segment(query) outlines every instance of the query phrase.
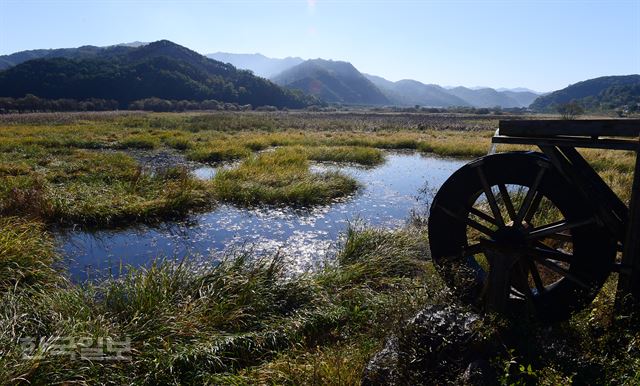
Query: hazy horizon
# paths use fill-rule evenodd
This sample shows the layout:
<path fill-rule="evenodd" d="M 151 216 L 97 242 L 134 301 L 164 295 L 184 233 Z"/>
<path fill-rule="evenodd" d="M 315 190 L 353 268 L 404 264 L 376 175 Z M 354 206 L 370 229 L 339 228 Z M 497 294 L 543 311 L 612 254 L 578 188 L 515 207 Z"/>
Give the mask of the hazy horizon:
<path fill-rule="evenodd" d="M 152 41 L 167 39 L 203 54 L 218 52 L 239 53 L 259 53 L 272 58 L 298 57 L 349 61 L 362 72 L 392 80 L 409 79 L 445 86 L 508 88 L 526 88 L 541 92 L 556 90 L 583 80 L 608 75 L 640 74 L 640 0 L 621 0 L 605 2 L 587 1 L 449 1 L 285 1 L 149 1 L 141 0 L 127 3 L 117 0 L 88 1 L 0 0 L 0 55 L 31 49 L 76 47 L 86 45 L 104 46 L 135 41 Z"/>

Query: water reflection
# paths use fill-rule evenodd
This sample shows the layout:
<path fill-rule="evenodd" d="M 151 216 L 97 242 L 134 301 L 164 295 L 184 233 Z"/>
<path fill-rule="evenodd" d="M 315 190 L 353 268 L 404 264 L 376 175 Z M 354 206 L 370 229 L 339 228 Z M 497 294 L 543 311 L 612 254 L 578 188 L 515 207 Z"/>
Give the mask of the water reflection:
<path fill-rule="evenodd" d="M 156 227 L 143 226 L 118 230 L 91 232 L 73 231 L 58 235 L 58 240 L 68 261 L 71 275 L 76 282 L 105 274 L 118 274 L 124 271 L 127 265 L 137 266 L 150 264 L 156 258 L 179 258 L 191 256 L 213 260 L 228 248 L 248 247 L 258 254 L 280 252 L 291 258 L 293 270 L 305 269 L 334 251 L 340 234 L 346 229 L 348 222 L 357 219 L 374 226 L 395 227 L 404 224 L 412 211 L 425 208 L 430 197 L 453 172 L 463 165 L 465 161 L 408 153 L 389 153 L 385 164 L 376 168 L 347 167 L 331 164 L 314 165 L 314 170 L 339 170 L 356 178 L 364 186 L 358 193 L 328 205 L 305 209 L 283 208 L 259 208 L 247 209 L 226 205 L 219 206 L 212 212 L 195 215 L 184 221 L 167 223 Z M 195 174 L 202 178 L 212 178 L 216 169 L 203 168 Z"/>

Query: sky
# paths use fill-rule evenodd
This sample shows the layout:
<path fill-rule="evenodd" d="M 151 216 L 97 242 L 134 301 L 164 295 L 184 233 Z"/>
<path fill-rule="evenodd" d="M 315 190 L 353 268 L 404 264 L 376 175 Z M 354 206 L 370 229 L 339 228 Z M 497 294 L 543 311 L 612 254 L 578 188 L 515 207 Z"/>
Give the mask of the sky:
<path fill-rule="evenodd" d="M 171 1 L 79 0 L 0 0 L 0 55 L 29 49 L 73 47 L 84 45 L 103 46 L 126 42 L 167 39 L 204 54 L 220 51 L 235 53 L 261 53 L 270 57 L 295 56 L 349 61 L 362 72 L 382 76 L 390 80 L 411 79 L 448 86 L 526 87 L 538 91 L 552 91 L 580 81 L 600 76 L 640 73 L 640 0 L 580 1 L 572 0 L 414 1 L 306 0 Z"/>

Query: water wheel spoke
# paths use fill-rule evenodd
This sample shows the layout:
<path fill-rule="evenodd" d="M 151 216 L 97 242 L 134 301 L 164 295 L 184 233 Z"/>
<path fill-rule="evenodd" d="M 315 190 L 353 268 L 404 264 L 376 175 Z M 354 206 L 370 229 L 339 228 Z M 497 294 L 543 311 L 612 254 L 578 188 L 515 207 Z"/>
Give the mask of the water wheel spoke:
<path fill-rule="evenodd" d="M 525 217 L 531 210 L 533 201 L 537 193 L 537 191 L 544 175 L 546 168 L 541 168 L 536 176 L 534 182 L 527 192 L 524 200 L 517 214 L 515 222 L 517 224 L 521 224 Z"/>
<path fill-rule="evenodd" d="M 543 293 L 545 291 L 545 287 L 541 278 L 540 274 L 536 265 L 534 261 L 530 260 L 528 262 L 529 269 L 534 282 L 536 288 L 539 294 Z"/>
<path fill-rule="evenodd" d="M 541 257 L 535 253 L 527 254 L 532 257 L 536 262 L 554 272 L 573 282 L 586 289 L 590 289 L 590 286 L 583 281 L 579 278 L 571 273 L 566 269 L 547 259 Z"/>
<path fill-rule="evenodd" d="M 543 196 L 540 192 L 536 192 L 529 209 L 526 214 L 524 218 L 524 222 L 529 223 L 530 223 L 534 216 L 537 212 L 541 203 Z"/>
<path fill-rule="evenodd" d="M 540 242 L 536 242 L 536 247 L 526 249 L 528 255 L 534 254 L 540 258 L 545 259 L 564 262 L 565 263 L 571 264 L 574 259 L 573 255 L 565 253 L 561 251 L 548 246 Z"/>
<path fill-rule="evenodd" d="M 501 212 L 496 199 L 483 171 L 482 166 L 478 166 L 476 169 L 483 187 L 484 193 L 487 199 L 492 212 L 498 226 L 504 226 L 504 221 Z"/>
<path fill-rule="evenodd" d="M 526 238 L 529 240 L 537 240 L 552 235 L 556 235 L 561 234 L 561 232 L 569 230 L 592 223 L 595 220 L 592 218 L 588 218 L 588 219 L 576 221 L 569 221 L 563 220 L 535 228 L 529 232 Z"/>
<path fill-rule="evenodd" d="M 497 221 L 492 217 L 480 210 L 473 207 L 471 208 L 470 209 L 470 213 L 492 224 L 493 225 L 498 225 Z"/>
<path fill-rule="evenodd" d="M 463 247 L 456 253 L 444 257 L 442 258 L 452 262 L 454 261 L 463 259 L 477 254 L 484 253 L 486 250 L 486 246 L 483 242 L 478 243 Z"/>
<path fill-rule="evenodd" d="M 492 238 L 494 237 L 494 231 L 483 225 L 467 217 L 458 214 L 442 206 L 438 206 L 442 211 L 451 217 L 466 224 L 467 225 Z"/>
<path fill-rule="evenodd" d="M 569 243 L 573 243 L 573 238 L 571 234 L 563 232 L 559 232 L 561 233 L 554 233 L 547 235 L 546 235 L 545 239 L 551 239 Z"/>
<path fill-rule="evenodd" d="M 517 212 L 516 214 L 515 208 L 512 201 L 511 200 L 509 193 L 505 185 L 506 184 L 498 184 L 499 191 L 508 213 L 512 221 L 515 221 L 517 217 Z"/>

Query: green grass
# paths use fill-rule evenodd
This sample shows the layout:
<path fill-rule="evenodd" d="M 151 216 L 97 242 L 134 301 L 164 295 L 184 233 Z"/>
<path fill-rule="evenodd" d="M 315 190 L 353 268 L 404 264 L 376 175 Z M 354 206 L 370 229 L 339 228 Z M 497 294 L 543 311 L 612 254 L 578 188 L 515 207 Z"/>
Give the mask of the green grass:
<path fill-rule="evenodd" d="M 367 356 L 379 346 L 387 331 L 442 288 L 438 280 L 422 260 L 421 248 L 424 235 L 417 230 L 396 231 L 396 238 L 379 231 L 360 233 L 352 231 L 348 238 L 358 238 L 358 248 L 348 251 L 349 257 L 314 274 L 291 277 L 285 272 L 286 262 L 280 257 L 258 259 L 244 254 L 233 257 L 216 266 L 197 269 L 187 263 L 181 265 L 159 264 L 145 270 L 133 270 L 124 278 L 84 287 L 63 283 L 45 288 L 37 282 L 24 283 L 0 293 L 3 306 L 0 315 L 0 383 L 7 384 L 20 377 L 34 384 L 79 381 L 109 383 L 212 383 L 233 379 L 246 383 L 267 378 L 290 382 L 309 380 L 321 381 L 335 375 L 352 385 L 356 383 Z M 70 359 L 43 352 L 43 359 L 21 360 L 20 337 L 45 336 L 131 337 L 133 361 L 97 362 Z M 401 249 L 406 262 L 411 262 L 408 269 L 386 270 L 398 256 Z M 365 265 L 370 278 L 361 282 L 347 280 L 355 269 L 360 276 Z M 317 366 L 318 376 L 304 370 L 309 366 Z M 332 363 L 345 362 L 341 369 L 332 369 Z M 289 360 L 297 363 L 287 369 L 282 363 Z M 270 377 L 274 370 L 279 368 L 277 377 Z"/>
<path fill-rule="evenodd" d="M 74 224 L 97 226 L 110 226 L 143 221 L 154 221 L 183 214 L 194 208 L 211 206 L 213 199 L 205 184 L 193 178 L 186 170 L 178 169 L 154 175 L 140 169 L 132 158 L 121 153 L 100 153 L 75 151 L 68 155 L 52 159 L 37 160 L 30 168 L 27 164 L 3 177 L 0 187 L 0 214 L 38 219 L 47 223 Z"/>
<path fill-rule="evenodd" d="M 210 114 L 30 114 L 0 117 L 0 384 L 102 383 L 107 384 L 358 384 L 366 362 L 403 320 L 425 305 L 453 302 L 430 262 L 424 229 L 410 227 L 392 232 L 367 228 L 350 230 L 336 259 L 317 272 L 298 276 L 288 275 L 283 257 L 259 258 L 246 253 L 230 257 L 219 266 L 157 264 L 149 269 L 130 270 L 126 277 L 82 286 L 70 283 L 55 266 L 59 259 L 48 227 L 53 223 L 102 227 L 160 221 L 227 201 L 240 205 L 269 204 L 306 205 L 321 203 L 353 193 L 358 185 L 349 177 L 335 173 L 311 173 L 310 161 L 332 161 L 374 166 L 384 162 L 383 149 L 407 149 L 447 156 L 472 157 L 487 154 L 497 117 L 414 114 L 222 113 Z M 504 332 L 491 358 L 503 384 L 582 384 L 637 384 L 640 379 L 639 329 L 624 329 L 612 321 L 615 275 L 588 309 L 559 325 L 548 327 L 523 322 Z M 44 352 L 44 359 L 23 359 L 18 339 L 26 337 L 70 336 L 79 337 L 132 337 L 133 361 L 108 362 L 73 360 Z M 129 149 L 177 151 L 194 160 L 208 162 L 239 160 L 239 164 L 206 182 L 196 180 L 181 166 L 156 174 L 143 169 L 129 153 Z M 582 152 L 622 199 L 628 200 L 634 156 L 627 152 L 587 150 Z M 498 150 L 522 148 L 502 146 Z"/>
<path fill-rule="evenodd" d="M 174 149 L 182 151 L 188 150 L 193 148 L 194 144 L 191 139 L 185 136 L 180 133 L 170 133 L 174 135 L 168 135 L 162 138 L 162 142 L 167 146 Z"/>
<path fill-rule="evenodd" d="M 153 149 L 157 148 L 160 144 L 159 139 L 148 134 L 138 134 L 136 135 L 132 135 L 125 138 L 119 142 L 118 147 L 126 149 Z"/>
<path fill-rule="evenodd" d="M 316 173 L 309 171 L 309 161 L 305 155 L 293 148 L 282 148 L 274 151 L 252 156 L 233 169 L 219 171 L 212 181 L 213 192 L 219 200 L 233 202 L 244 205 L 265 204 L 279 204 L 284 203 L 302 205 L 306 205 L 322 203 L 354 192 L 358 186 L 356 180 L 336 172 Z"/>
<path fill-rule="evenodd" d="M 0 217 L 0 291 L 5 291 L 15 287 L 38 283 L 43 284 L 55 281 L 59 274 L 51 267 L 57 258 L 54 249 L 54 245 L 50 237 L 45 231 L 43 224 L 14 217 Z"/>
<path fill-rule="evenodd" d="M 367 166 L 375 166 L 384 163 L 384 155 L 379 149 L 353 146 L 315 146 L 317 147 L 300 148 L 300 151 L 305 153 L 310 160 L 319 161 L 341 162 L 354 163 Z"/>
<path fill-rule="evenodd" d="M 191 150 L 187 154 L 187 158 L 195 161 L 213 163 L 225 161 L 232 161 L 248 157 L 251 153 L 250 149 L 246 147 L 229 143 L 218 142 L 199 146 Z"/>
<path fill-rule="evenodd" d="M 13 384 L 19 379 L 34 384 L 68 383 L 163 384 L 303 384 L 358 385 L 367 360 L 382 347 L 384 340 L 408 318 L 427 304 L 449 304 L 454 302 L 426 256 L 427 241 L 424 229 L 409 227 L 392 232 L 358 226 L 349 229 L 336 259 L 317 272 L 293 276 L 286 273 L 287 261 L 281 256 L 259 258 L 246 253 L 229 256 L 219 265 L 195 266 L 186 261 L 179 264 L 157 263 L 146 269 L 131 269 L 124 277 L 82 286 L 71 284 L 49 267 L 55 257 L 49 244 L 39 241 L 41 228 L 17 219 L 6 219 L 0 244 L 13 264 L 3 266 L 2 276 L 21 279 L 1 282 L 0 297 L 0 384 Z M 618 328 L 609 317 L 616 280 L 612 280 L 592 306 L 567 322 L 549 327 L 522 320 L 513 324 L 488 317 L 482 327 L 492 329 L 494 351 L 488 354 L 502 384 L 570 384 L 595 383 L 636 384 L 640 376 L 640 362 L 636 353 L 640 332 Z M 41 358 L 23 359 L 20 338 L 60 336 L 131 339 L 131 361 L 90 361 L 59 356 L 39 345 Z M 35 250 L 49 251 L 37 256 L 23 254 Z M 79 356 L 80 345 L 71 349 Z"/>

